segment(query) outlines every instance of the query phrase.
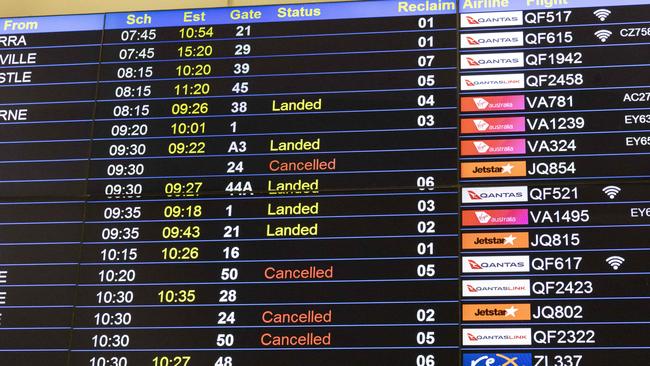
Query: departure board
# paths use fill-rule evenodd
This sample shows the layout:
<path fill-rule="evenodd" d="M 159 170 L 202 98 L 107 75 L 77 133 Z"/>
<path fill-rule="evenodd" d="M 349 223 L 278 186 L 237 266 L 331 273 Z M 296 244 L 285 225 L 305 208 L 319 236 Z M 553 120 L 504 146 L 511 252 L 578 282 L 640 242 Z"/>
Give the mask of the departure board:
<path fill-rule="evenodd" d="M 462 202 L 461 217 L 462 336 L 463 365 L 482 365 L 597 366 L 647 363 L 649 342 L 639 335 L 647 333 L 649 319 L 646 313 L 650 293 L 646 239 L 648 200 L 647 120 L 650 73 L 647 68 L 650 9 L 649 2 L 593 1 L 554 1 L 497 2 L 479 7 L 461 6 L 459 22 L 460 72 L 460 158 Z"/>
<path fill-rule="evenodd" d="M 650 244 L 646 234 L 650 227 L 650 136 L 650 3 L 646 0 L 382 0 L 376 1 L 154 11 L 0 19 L 0 365 L 105 366 L 579 366 L 646 365 L 649 358 Z"/>

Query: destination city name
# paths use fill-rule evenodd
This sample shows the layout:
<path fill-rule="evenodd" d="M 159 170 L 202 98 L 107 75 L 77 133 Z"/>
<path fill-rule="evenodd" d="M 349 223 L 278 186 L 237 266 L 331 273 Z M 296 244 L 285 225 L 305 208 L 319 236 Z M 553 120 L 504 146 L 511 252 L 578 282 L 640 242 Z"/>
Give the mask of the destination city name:
<path fill-rule="evenodd" d="M 19 52 L 17 53 L 12 53 L 0 54 L 0 66 L 25 65 L 36 64 L 37 60 L 37 53 L 33 52 Z"/>
<path fill-rule="evenodd" d="M 0 109 L 0 121 L 6 122 L 25 121 L 28 119 L 28 109 L 10 109 L 4 110 Z"/>
<path fill-rule="evenodd" d="M 0 84 L 22 84 L 31 83 L 32 79 L 32 71 L 11 71 L 9 72 L 0 72 Z"/>
<path fill-rule="evenodd" d="M 0 36 L 0 47 L 15 47 L 26 46 L 27 44 L 26 37 L 23 35 L 4 35 Z"/>

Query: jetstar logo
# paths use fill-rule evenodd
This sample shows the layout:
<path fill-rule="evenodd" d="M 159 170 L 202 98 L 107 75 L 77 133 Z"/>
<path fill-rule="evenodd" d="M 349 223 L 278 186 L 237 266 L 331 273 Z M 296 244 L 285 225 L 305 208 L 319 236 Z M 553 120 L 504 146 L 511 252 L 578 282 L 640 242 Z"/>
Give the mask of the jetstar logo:
<path fill-rule="evenodd" d="M 504 162 L 497 162 L 461 163 L 461 178 L 490 178 L 494 177 L 498 178 L 519 177 L 526 176 L 526 161 L 506 161 Z"/>
<path fill-rule="evenodd" d="M 506 68 L 515 68 L 524 67 L 524 56 L 523 52 L 515 52 L 513 53 L 491 53 L 483 54 L 461 55 L 461 69 L 483 69 Z"/>
<path fill-rule="evenodd" d="M 528 353 L 465 353 L 463 356 L 463 366 L 533 366 L 532 354 Z"/>
<path fill-rule="evenodd" d="M 511 12 L 489 12 L 483 13 L 461 14 L 461 28 L 491 27 L 506 26 L 512 26 L 523 25 L 523 11 L 515 11 Z"/>
<path fill-rule="evenodd" d="M 528 201 L 528 187 L 524 186 L 512 186 L 510 187 L 485 187 L 463 188 L 462 191 L 462 203 L 490 203 L 513 202 L 524 202 Z"/>
<path fill-rule="evenodd" d="M 531 320 L 531 304 L 463 304 L 462 309 L 462 317 L 464 321 L 520 321 Z"/>
<path fill-rule="evenodd" d="M 524 40 L 523 32 L 498 32 L 494 33 L 483 33 L 461 34 L 461 48 L 478 48 L 501 47 L 514 47 L 523 46 L 523 38 Z"/>
<path fill-rule="evenodd" d="M 461 237 L 462 241 L 462 248 L 465 250 L 488 249 L 524 249 L 529 247 L 529 232 L 496 232 L 494 233 L 463 233 Z"/>
<path fill-rule="evenodd" d="M 530 280 L 467 280 L 463 282 L 463 296 L 468 297 L 497 297 L 502 296 L 506 297 L 511 296 L 530 296 Z"/>
<path fill-rule="evenodd" d="M 513 273 L 530 272 L 530 261 L 529 256 L 487 256 L 485 257 L 463 257 L 462 260 L 463 273 Z"/>
<path fill-rule="evenodd" d="M 520 89 L 524 88 L 524 73 L 517 73 L 515 74 L 505 74 L 483 75 L 479 75 L 461 76 L 461 90 L 488 90 L 511 89 Z"/>
<path fill-rule="evenodd" d="M 490 328 L 486 329 L 478 328 L 465 328 L 463 331 L 463 345 L 468 346 L 501 346 L 524 345 L 532 345 L 532 328 Z"/>

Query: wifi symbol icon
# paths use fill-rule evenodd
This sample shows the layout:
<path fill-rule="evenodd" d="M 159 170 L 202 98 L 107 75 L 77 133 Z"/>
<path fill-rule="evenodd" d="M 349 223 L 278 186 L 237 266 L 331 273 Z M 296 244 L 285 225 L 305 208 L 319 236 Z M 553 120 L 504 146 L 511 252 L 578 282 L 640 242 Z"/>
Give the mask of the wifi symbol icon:
<path fill-rule="evenodd" d="M 608 30 L 599 30 L 594 33 L 597 38 L 603 43 L 605 43 L 609 38 L 612 34 L 612 32 Z"/>
<path fill-rule="evenodd" d="M 614 270 L 618 270 L 622 265 L 625 261 L 625 258 L 618 256 L 611 256 L 606 259 L 606 263 L 610 265 Z"/>
<path fill-rule="evenodd" d="M 599 20 L 604 22 L 609 16 L 612 12 L 610 10 L 606 9 L 598 9 L 594 11 L 594 14 Z"/>
<path fill-rule="evenodd" d="M 612 200 L 616 198 L 617 196 L 622 190 L 620 187 L 614 186 L 608 186 L 602 189 L 602 191 Z"/>

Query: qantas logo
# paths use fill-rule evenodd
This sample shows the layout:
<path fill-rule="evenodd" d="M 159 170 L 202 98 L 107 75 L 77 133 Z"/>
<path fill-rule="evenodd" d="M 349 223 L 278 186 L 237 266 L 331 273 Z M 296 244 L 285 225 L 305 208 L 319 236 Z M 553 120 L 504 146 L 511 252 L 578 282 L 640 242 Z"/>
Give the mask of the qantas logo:
<path fill-rule="evenodd" d="M 473 260 L 469 259 L 468 261 L 472 270 L 473 269 L 481 270 L 483 267 Z"/>
<path fill-rule="evenodd" d="M 463 14 L 461 17 L 461 27 L 464 28 L 487 27 L 510 26 L 523 25 L 523 11 L 515 11 L 513 12 L 491 12 L 483 13 Z"/>
<path fill-rule="evenodd" d="M 475 201 L 479 201 L 483 199 L 477 194 L 473 191 L 469 190 L 468 192 L 468 196 L 469 194 L 471 200 Z"/>
<path fill-rule="evenodd" d="M 467 19 L 468 24 L 475 25 L 482 24 L 477 20 L 472 17 L 472 16 L 466 16 L 466 21 Z"/>
<path fill-rule="evenodd" d="M 528 187 L 524 186 L 512 186 L 510 187 L 486 187 L 462 188 L 462 203 L 488 203 L 511 202 L 528 202 Z"/>
<path fill-rule="evenodd" d="M 518 52 L 514 53 L 500 53 L 461 55 L 461 69 L 483 69 L 506 68 L 515 68 L 524 67 L 524 56 L 523 52 Z"/>
<path fill-rule="evenodd" d="M 467 353 L 463 355 L 463 366 L 533 366 L 532 354 L 528 353 L 487 353 L 467 354 Z"/>
<path fill-rule="evenodd" d="M 463 273 L 507 273 L 530 272 L 530 260 L 529 256 L 488 256 L 484 257 L 462 257 L 463 267 Z"/>
<path fill-rule="evenodd" d="M 481 33 L 465 34 L 461 35 L 461 48 L 478 48 L 501 47 L 514 47 L 523 46 L 523 32 L 500 32 L 496 33 Z"/>

